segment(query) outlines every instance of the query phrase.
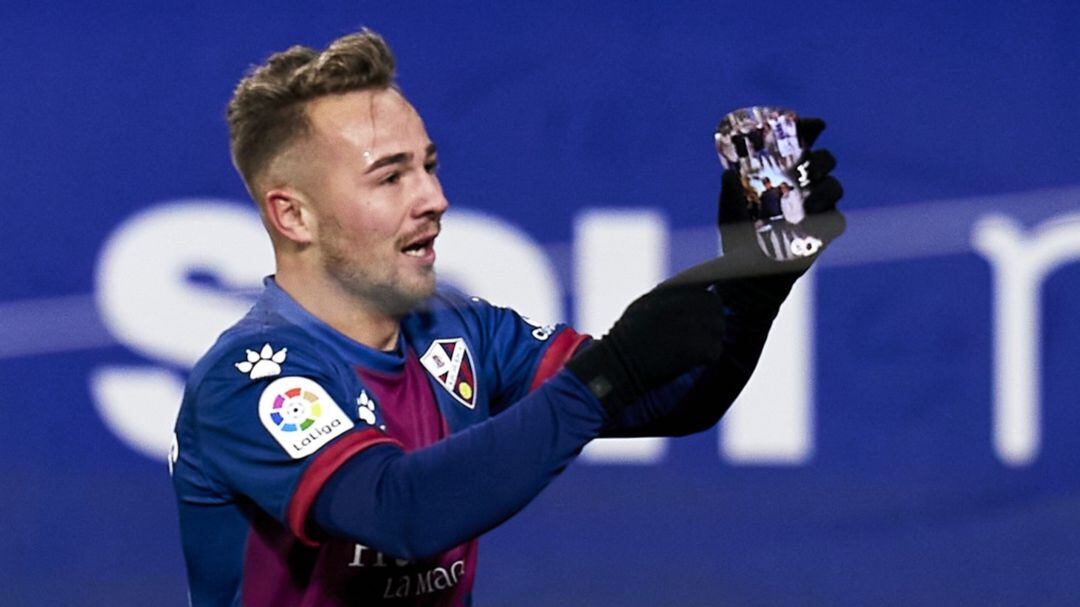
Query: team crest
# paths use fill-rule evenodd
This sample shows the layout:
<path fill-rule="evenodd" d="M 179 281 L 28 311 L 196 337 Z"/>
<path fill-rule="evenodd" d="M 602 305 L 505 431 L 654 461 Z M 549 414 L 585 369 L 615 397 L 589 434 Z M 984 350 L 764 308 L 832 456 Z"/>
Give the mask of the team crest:
<path fill-rule="evenodd" d="M 463 338 L 435 340 L 420 360 L 425 369 L 459 402 L 470 409 L 475 409 L 477 385 L 475 370 L 471 354 Z"/>

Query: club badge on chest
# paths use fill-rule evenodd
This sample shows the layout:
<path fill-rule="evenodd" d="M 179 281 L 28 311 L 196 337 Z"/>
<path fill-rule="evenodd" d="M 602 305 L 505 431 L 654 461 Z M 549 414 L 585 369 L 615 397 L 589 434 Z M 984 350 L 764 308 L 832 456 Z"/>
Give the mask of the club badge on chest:
<path fill-rule="evenodd" d="M 441 386 L 445 389 L 461 404 L 470 409 L 475 409 L 477 394 L 477 383 L 475 369 L 471 353 L 464 339 L 459 338 L 441 339 L 435 340 L 420 359 L 422 365 Z"/>

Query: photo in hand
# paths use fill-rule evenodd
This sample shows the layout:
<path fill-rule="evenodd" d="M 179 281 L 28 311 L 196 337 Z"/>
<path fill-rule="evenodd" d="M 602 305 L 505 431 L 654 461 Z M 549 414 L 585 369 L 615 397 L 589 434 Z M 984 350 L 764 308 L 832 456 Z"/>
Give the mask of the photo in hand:
<path fill-rule="evenodd" d="M 759 245 L 764 253 L 771 258 L 780 261 L 813 255 L 821 248 L 821 241 L 806 234 L 798 225 L 806 218 L 803 203 L 805 193 L 799 186 L 797 164 L 803 152 L 797 133 L 797 117 L 794 111 L 775 107 L 755 106 L 736 110 L 724 116 L 717 126 L 714 136 L 717 151 L 724 169 L 737 169 L 745 191 L 749 214 L 754 223 Z"/>

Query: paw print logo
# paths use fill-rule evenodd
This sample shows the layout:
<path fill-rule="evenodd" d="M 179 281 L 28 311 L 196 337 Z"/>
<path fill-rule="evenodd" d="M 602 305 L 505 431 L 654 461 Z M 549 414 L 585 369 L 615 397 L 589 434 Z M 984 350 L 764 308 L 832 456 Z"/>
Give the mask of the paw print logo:
<path fill-rule="evenodd" d="M 282 372 L 281 365 L 286 359 L 287 348 L 282 348 L 275 352 L 269 343 L 266 343 L 259 352 L 248 349 L 246 351 L 246 360 L 236 363 L 235 366 L 241 373 L 248 374 L 250 379 L 254 380 L 278 375 Z"/>
<path fill-rule="evenodd" d="M 357 404 L 357 414 L 359 419 L 371 425 L 375 425 L 376 421 L 375 412 L 375 401 L 367 395 L 366 390 L 363 390 L 360 395 L 356 400 Z"/>

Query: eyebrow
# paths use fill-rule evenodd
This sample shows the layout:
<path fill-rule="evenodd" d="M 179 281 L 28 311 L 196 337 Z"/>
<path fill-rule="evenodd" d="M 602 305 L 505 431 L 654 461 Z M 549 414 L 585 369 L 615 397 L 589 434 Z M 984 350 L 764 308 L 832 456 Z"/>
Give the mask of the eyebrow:
<path fill-rule="evenodd" d="M 373 162 L 369 168 L 365 172 L 365 174 L 370 173 L 388 165 L 399 164 L 404 164 L 412 159 L 413 154 L 408 152 L 401 152 L 403 153 L 394 154 L 382 157 Z M 430 143 L 425 150 L 425 157 L 433 157 L 437 151 L 435 143 Z"/>

